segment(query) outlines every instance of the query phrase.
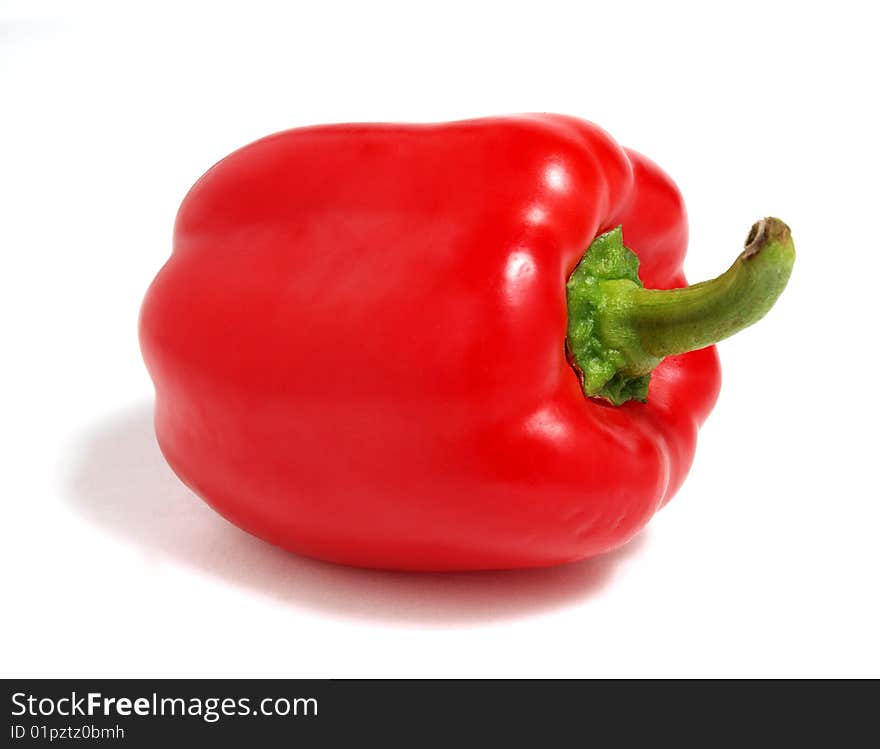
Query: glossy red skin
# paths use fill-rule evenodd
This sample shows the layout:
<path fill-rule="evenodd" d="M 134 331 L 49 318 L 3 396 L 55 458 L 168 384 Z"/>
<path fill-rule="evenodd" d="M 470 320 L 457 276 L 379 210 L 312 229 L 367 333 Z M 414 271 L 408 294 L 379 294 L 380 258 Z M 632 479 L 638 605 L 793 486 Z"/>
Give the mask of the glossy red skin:
<path fill-rule="evenodd" d="M 141 345 L 157 392 L 155 426 L 161 448 L 176 473 L 215 509 L 241 528 L 294 552 L 350 565 L 411 570 L 461 570 L 550 566 L 606 552 L 628 541 L 679 488 L 692 461 L 698 427 L 716 400 L 721 376 L 714 347 L 668 359 L 653 373 L 647 405 L 633 402 L 617 408 L 586 398 L 565 355 L 566 279 L 594 237 L 621 223 L 626 244 L 640 256 L 643 283 L 656 289 L 681 286 L 688 225 L 681 197 L 673 182 L 647 158 L 618 146 L 607 133 L 590 123 L 563 116 L 535 115 L 427 125 L 354 124 L 290 130 L 253 143 L 216 164 L 190 189 L 176 220 L 173 254 L 148 290 L 140 321 Z"/>

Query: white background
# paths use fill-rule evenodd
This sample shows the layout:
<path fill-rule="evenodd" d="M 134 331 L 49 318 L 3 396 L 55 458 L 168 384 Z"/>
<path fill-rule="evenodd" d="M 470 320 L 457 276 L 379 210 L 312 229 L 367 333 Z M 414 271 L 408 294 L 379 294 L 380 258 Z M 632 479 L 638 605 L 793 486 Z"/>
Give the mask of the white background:
<path fill-rule="evenodd" d="M 0 13 L 0 319 L 2 327 L 2 652 L 2 676 L 601 676 L 880 675 L 878 429 L 877 297 L 880 280 L 876 19 L 869 3 L 659 3 L 447 3 L 368 3 L 153 5 L 139 16 L 126 4 L 7 2 Z M 693 472 L 677 497 L 630 546 L 605 558 L 545 571 L 424 576 L 351 570 L 313 562 L 273 549 L 224 522 L 178 483 L 157 452 L 150 426 L 151 385 L 139 355 L 135 324 L 143 291 L 169 253 L 173 214 L 190 184 L 218 158 L 259 136 L 296 125 L 353 120 L 441 120 L 520 111 L 561 111 L 597 121 L 623 143 L 652 156 L 677 180 L 688 202 L 692 231 L 687 273 L 695 280 L 718 274 L 735 256 L 753 219 L 776 214 L 792 225 L 799 255 L 789 288 L 764 322 L 720 346 L 725 380 L 720 402 L 703 430 Z"/>

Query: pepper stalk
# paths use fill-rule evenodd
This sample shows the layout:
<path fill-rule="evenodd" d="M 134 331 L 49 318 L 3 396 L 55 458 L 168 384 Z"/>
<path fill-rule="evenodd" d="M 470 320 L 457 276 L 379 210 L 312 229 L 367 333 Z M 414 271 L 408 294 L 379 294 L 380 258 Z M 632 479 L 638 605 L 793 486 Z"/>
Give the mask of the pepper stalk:
<path fill-rule="evenodd" d="M 789 227 L 779 219 L 768 217 L 753 225 L 741 254 L 726 272 L 714 279 L 677 290 L 645 289 L 638 275 L 638 257 L 624 245 L 621 226 L 595 238 L 567 282 L 568 324 L 566 345 L 570 360 L 580 377 L 585 395 L 604 399 L 617 406 L 630 400 L 646 401 L 651 372 L 667 357 L 710 346 L 757 322 L 769 311 L 787 284 L 794 263 L 795 251 Z"/>

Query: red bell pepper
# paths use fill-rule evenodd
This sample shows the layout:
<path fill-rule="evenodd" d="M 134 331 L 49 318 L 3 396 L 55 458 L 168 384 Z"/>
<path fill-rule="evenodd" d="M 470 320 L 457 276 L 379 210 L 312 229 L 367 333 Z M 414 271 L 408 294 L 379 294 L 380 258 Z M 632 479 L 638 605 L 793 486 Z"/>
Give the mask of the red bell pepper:
<path fill-rule="evenodd" d="M 234 524 L 277 545 L 310 556 L 352 565 L 415 570 L 454 570 L 543 566 L 577 560 L 615 548 L 631 538 L 679 488 L 693 459 L 696 434 L 719 392 L 719 364 L 712 344 L 760 318 L 783 290 L 795 255 L 788 228 L 775 218 L 757 223 L 734 267 L 713 281 L 683 289 L 687 222 L 681 195 L 669 177 L 642 155 L 622 148 L 598 126 L 569 117 L 540 114 L 430 125 L 353 124 L 296 129 L 267 137 L 232 154 L 210 169 L 187 194 L 176 219 L 173 254 L 147 292 L 140 320 L 141 348 L 157 390 L 155 424 L 161 449 L 180 478 Z"/>

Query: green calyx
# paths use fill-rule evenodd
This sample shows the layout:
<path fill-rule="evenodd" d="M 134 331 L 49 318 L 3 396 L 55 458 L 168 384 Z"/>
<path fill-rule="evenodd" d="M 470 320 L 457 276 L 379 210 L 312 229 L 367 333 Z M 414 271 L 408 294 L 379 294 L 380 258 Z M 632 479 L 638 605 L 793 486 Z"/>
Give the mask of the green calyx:
<path fill-rule="evenodd" d="M 661 362 L 655 359 L 640 375 L 630 352 L 641 352 L 638 340 L 626 327 L 614 324 L 624 307 L 629 289 L 640 289 L 643 285 L 638 275 L 639 261 L 636 255 L 623 245 L 622 227 L 617 227 L 595 239 L 567 282 L 568 323 L 567 336 L 568 353 L 580 374 L 585 395 L 606 399 L 615 405 L 631 400 L 646 400 L 651 370 Z"/>
<path fill-rule="evenodd" d="M 619 405 L 631 400 L 646 401 L 651 373 L 665 357 L 709 346 L 756 322 L 767 313 L 783 290 L 792 270 L 795 254 L 789 228 L 780 219 L 766 218 L 754 225 L 746 241 L 746 247 L 728 271 L 713 280 L 681 289 L 663 290 L 644 289 L 638 274 L 639 258 L 624 245 L 621 226 L 595 238 L 567 282 L 568 325 L 566 345 L 570 361 L 580 377 L 585 395 Z"/>

